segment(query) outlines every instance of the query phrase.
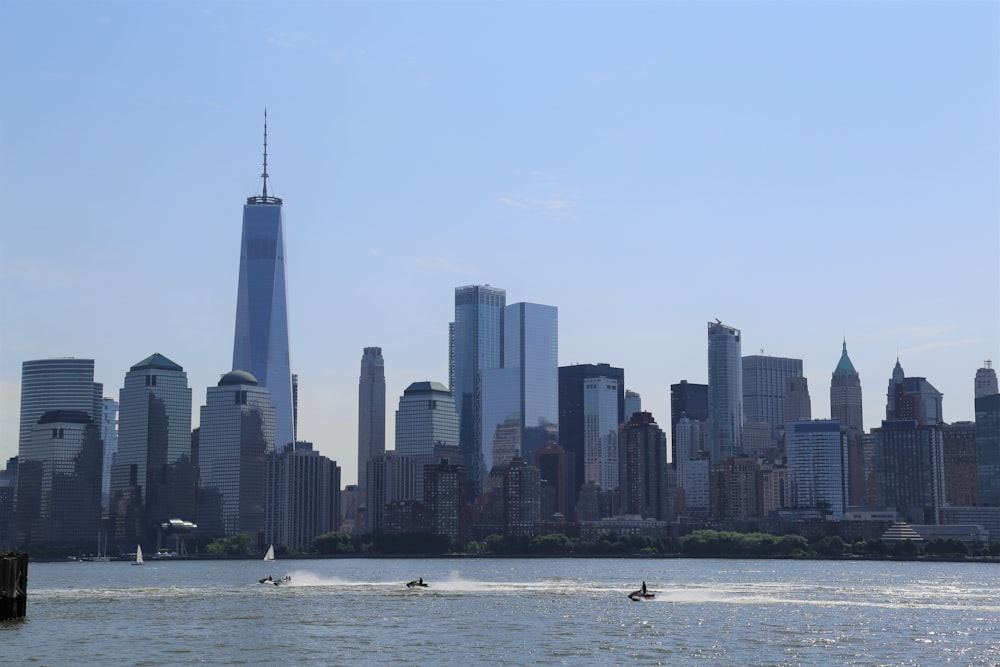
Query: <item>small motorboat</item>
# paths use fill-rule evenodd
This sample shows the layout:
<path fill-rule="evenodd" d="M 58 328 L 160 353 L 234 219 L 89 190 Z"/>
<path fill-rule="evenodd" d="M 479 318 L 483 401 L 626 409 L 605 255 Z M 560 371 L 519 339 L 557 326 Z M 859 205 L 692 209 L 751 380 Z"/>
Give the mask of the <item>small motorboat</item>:
<path fill-rule="evenodd" d="M 418 578 L 420 579 L 411 581 L 406 584 L 407 588 L 428 588 L 428 584 L 424 582 L 422 578 Z"/>

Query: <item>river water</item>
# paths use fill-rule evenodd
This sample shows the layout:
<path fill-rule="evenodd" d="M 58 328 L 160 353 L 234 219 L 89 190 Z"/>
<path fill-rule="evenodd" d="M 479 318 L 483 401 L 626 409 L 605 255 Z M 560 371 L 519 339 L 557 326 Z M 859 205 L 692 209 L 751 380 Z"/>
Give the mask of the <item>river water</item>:
<path fill-rule="evenodd" d="M 126 563 L 31 563 L 27 619 L 0 625 L 0 664 L 71 665 L 101 663 L 109 665 L 341 665 L 352 664 L 461 665 L 477 664 L 594 665 L 628 664 L 721 665 L 1000 665 L 1000 566 L 995 564 L 893 562 L 669 559 L 334 559 L 277 561 L 152 561 L 139 568 Z M 656 599 L 632 603 L 626 595 L 645 581 Z M 256 583 L 264 575 L 292 575 L 290 585 L 278 587 Z M 430 588 L 410 591 L 403 583 L 422 576 Z"/>

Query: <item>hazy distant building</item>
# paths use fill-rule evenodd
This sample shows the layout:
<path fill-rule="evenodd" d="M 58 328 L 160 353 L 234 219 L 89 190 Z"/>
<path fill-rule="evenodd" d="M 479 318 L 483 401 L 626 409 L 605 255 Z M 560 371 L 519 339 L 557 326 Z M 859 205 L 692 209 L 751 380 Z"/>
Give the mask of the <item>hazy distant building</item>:
<path fill-rule="evenodd" d="M 811 400 L 808 388 L 807 378 L 800 376 L 793 376 L 786 379 L 785 401 L 784 414 L 785 423 L 792 421 L 808 421 L 812 419 L 811 408 Z"/>
<path fill-rule="evenodd" d="M 901 520 L 911 523 L 934 524 L 938 522 L 937 512 L 944 502 L 942 441 L 941 430 L 936 426 L 921 425 L 912 419 L 892 421 L 883 421 L 881 428 L 873 429 L 875 449 L 875 468 L 877 487 L 877 502 L 879 506 L 896 508 Z"/>
<path fill-rule="evenodd" d="M 585 478 L 585 388 L 587 380 L 604 377 L 615 380 L 617 384 L 618 425 L 624 424 L 625 403 L 624 398 L 624 370 L 605 363 L 564 366 L 559 368 L 559 432 L 559 445 L 571 457 L 574 467 L 572 484 L 573 512 Z"/>
<path fill-rule="evenodd" d="M 923 377 L 905 377 L 898 358 L 889 383 L 887 398 L 886 421 L 914 419 L 921 425 L 936 425 L 944 422 L 942 406 L 943 395 Z"/>
<path fill-rule="evenodd" d="M 452 395 L 441 383 L 428 381 L 410 383 L 404 392 L 395 415 L 395 450 L 397 454 L 411 458 L 415 466 L 414 499 L 423 500 L 424 467 L 440 463 L 440 457 L 435 455 L 435 448 L 443 445 L 459 448 L 459 425 Z"/>
<path fill-rule="evenodd" d="M 179 484 L 178 477 L 190 476 L 192 392 L 187 383 L 187 375 L 181 366 L 157 353 L 133 365 L 125 376 L 124 385 L 119 393 L 119 416 L 118 451 L 111 469 L 110 493 L 112 506 L 109 513 L 116 516 L 116 536 L 127 541 L 144 536 L 147 525 L 175 518 L 190 519 L 190 516 L 170 516 L 170 507 L 175 500 L 170 491 Z M 194 488 L 187 491 L 192 509 Z"/>
<path fill-rule="evenodd" d="M 265 543 L 283 546 L 295 553 L 311 552 L 314 539 L 327 533 L 340 530 L 340 469 L 335 462 L 313 450 L 311 442 L 297 442 L 292 449 L 269 453 L 267 460 L 267 497 L 265 505 Z"/>
<path fill-rule="evenodd" d="M 739 330 L 718 322 L 709 322 L 708 327 L 708 436 L 710 458 L 713 464 L 743 452 L 742 429 L 744 419 L 741 344 L 741 334 Z"/>
<path fill-rule="evenodd" d="M 482 384 L 484 371 L 502 368 L 502 350 L 503 320 L 506 303 L 505 290 L 485 285 L 472 285 L 455 288 L 455 318 L 453 331 L 453 383 L 451 389 L 454 395 L 460 430 L 459 439 L 468 478 L 469 492 L 473 495 L 477 493 L 492 463 L 484 458 L 482 435 Z"/>
<path fill-rule="evenodd" d="M 19 452 L 17 496 L 17 540 L 19 547 L 26 550 L 32 547 L 60 548 L 73 551 L 94 546 L 100 526 L 101 508 L 101 469 L 102 449 L 99 428 L 86 412 L 78 410 L 55 410 L 45 412 L 39 417 Z"/>
<path fill-rule="evenodd" d="M 942 426 L 942 435 L 945 503 L 955 506 L 974 506 L 979 504 L 976 446 L 976 424 L 972 422 L 959 422 Z"/>
<path fill-rule="evenodd" d="M 366 532 L 371 533 L 382 531 L 384 527 L 386 505 L 396 501 L 415 501 L 415 481 L 416 467 L 413 459 L 393 451 L 388 451 L 383 454 L 368 461 L 366 468 L 366 523 Z"/>
<path fill-rule="evenodd" d="M 60 410 L 84 412 L 96 425 L 101 422 L 103 407 L 103 385 L 94 381 L 94 359 L 53 358 L 27 361 L 22 362 L 20 414 L 19 450 L 27 441 L 42 415 L 46 412 Z"/>
<path fill-rule="evenodd" d="M 263 186 L 262 194 L 248 197 L 243 210 L 242 234 L 232 370 L 248 371 L 270 394 L 270 402 L 274 409 L 274 441 L 279 449 L 292 444 L 295 440 L 287 306 L 282 199 L 268 195 L 267 150 L 267 127 L 265 113 Z"/>
<path fill-rule="evenodd" d="M 685 379 L 679 383 L 671 385 L 670 390 L 671 418 L 671 460 L 676 467 L 680 455 L 676 443 L 676 427 L 682 417 L 686 417 L 690 420 L 699 422 L 707 426 L 708 414 L 708 385 L 689 383 Z"/>
<path fill-rule="evenodd" d="M 1000 389 L 996 372 L 992 365 L 991 361 L 987 360 L 982 368 L 978 369 L 976 373 L 974 385 L 975 389 L 974 397 L 979 398 L 995 394 L 1000 393 Z"/>
<path fill-rule="evenodd" d="M 385 452 L 386 428 L 386 389 L 382 351 L 380 347 L 366 347 L 363 352 L 359 383 L 358 450 L 358 484 L 363 492 L 365 466 L 368 460 Z"/>
<path fill-rule="evenodd" d="M 776 441 L 786 421 L 785 412 L 786 395 L 789 378 L 802 378 L 802 360 L 797 359 L 758 355 L 742 356 L 742 389 L 743 415 L 745 422 L 767 422 L 771 428 L 771 438 Z"/>
<path fill-rule="evenodd" d="M 541 520 L 540 470 L 526 463 L 523 459 L 516 458 L 510 462 L 503 476 L 503 531 L 505 536 L 533 536 L 537 534 L 538 525 Z"/>
<path fill-rule="evenodd" d="M 198 523 L 200 532 L 210 536 L 230 536 L 242 533 L 255 536 L 265 530 L 266 476 L 266 457 L 274 451 L 274 424 L 275 414 L 268 389 L 260 385 L 251 373 L 237 370 L 224 374 L 216 387 L 207 388 L 206 405 L 201 407 L 199 445 L 199 481 L 201 500 Z"/>
<path fill-rule="evenodd" d="M 642 411 L 642 403 L 640 393 L 626 389 L 625 394 L 625 410 L 624 419 L 626 423 L 635 413 Z"/>
<path fill-rule="evenodd" d="M 739 520 L 760 518 L 760 487 L 759 480 L 760 470 L 756 461 L 744 456 L 729 457 L 718 463 L 711 463 L 710 470 L 711 514 L 712 518 Z"/>
<path fill-rule="evenodd" d="M 110 497 L 111 466 L 117 454 L 118 440 L 118 413 L 119 403 L 113 399 L 105 397 L 102 402 L 101 438 L 103 442 L 102 473 L 101 489 L 102 497 L 102 512 L 106 515 L 109 509 Z"/>
<path fill-rule="evenodd" d="M 787 486 L 787 502 L 790 507 L 801 509 L 816 509 L 836 519 L 842 518 L 847 504 L 847 490 L 845 477 L 846 463 L 845 444 L 839 422 L 835 420 L 791 421 L 786 426 Z"/>
<path fill-rule="evenodd" d="M 979 503 L 986 506 L 1000 507 L 1000 393 L 975 398 L 976 445 Z"/>
<path fill-rule="evenodd" d="M 620 514 L 634 515 L 666 521 L 668 511 L 667 468 L 667 451 L 666 436 L 656 423 L 650 412 L 639 412 L 632 416 L 624 428 L 620 459 Z"/>
<path fill-rule="evenodd" d="M 843 345 L 841 358 L 832 374 L 830 393 L 831 419 L 837 419 L 844 429 L 863 431 L 862 391 L 859 374 L 855 369 L 848 355 L 845 340 Z"/>

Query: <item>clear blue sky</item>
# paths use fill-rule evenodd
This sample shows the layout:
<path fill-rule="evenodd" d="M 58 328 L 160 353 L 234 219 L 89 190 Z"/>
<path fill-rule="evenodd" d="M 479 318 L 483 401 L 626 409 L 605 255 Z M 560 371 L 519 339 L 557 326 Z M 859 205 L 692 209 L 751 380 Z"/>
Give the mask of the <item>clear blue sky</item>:
<path fill-rule="evenodd" d="M 270 191 L 285 200 L 292 367 L 300 376 L 300 435 L 342 465 L 344 483 L 355 481 L 357 385 L 363 346 L 381 345 L 386 360 L 389 445 L 397 400 L 410 381 L 447 381 L 447 334 L 456 286 L 483 282 L 506 289 L 508 302 L 531 301 L 560 307 L 560 364 L 612 362 L 662 425 L 669 424 L 669 384 L 707 381 L 706 323 L 717 318 L 743 330 L 743 353 L 803 358 L 816 418 L 829 417 L 829 383 L 844 337 L 864 387 L 866 428 L 878 426 L 897 353 L 908 376 L 924 376 L 943 393 L 947 421 L 972 420 L 974 371 L 1000 352 L 1000 10 L 996 2 L 469 3 L 6 2 L 0 11 L 0 387 L 0 458 L 16 455 L 21 362 L 60 355 L 93 358 L 106 395 L 116 397 L 129 366 L 157 351 L 185 367 L 197 409 L 231 362 L 242 204 L 260 188 L 263 109 L 269 112 Z"/>

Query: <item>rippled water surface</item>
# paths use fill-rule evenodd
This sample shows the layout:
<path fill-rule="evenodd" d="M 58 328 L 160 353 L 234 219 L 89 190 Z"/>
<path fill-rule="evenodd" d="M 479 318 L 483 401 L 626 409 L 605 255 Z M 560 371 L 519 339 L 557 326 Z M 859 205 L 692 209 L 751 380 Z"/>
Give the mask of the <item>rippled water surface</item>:
<path fill-rule="evenodd" d="M 339 559 L 260 562 L 153 561 L 140 568 L 126 563 L 32 563 L 29 569 L 28 619 L 0 625 L 0 663 L 58 665 L 102 663 L 113 665 L 233 664 L 262 665 L 323 664 L 486 664 L 927 665 L 1000 665 L 1000 566 L 991 564 L 725 560 L 551 559 Z M 625 596 L 645 580 L 657 598 L 636 604 Z M 258 585 L 265 574 L 292 575 L 290 586 Z M 431 585 L 427 590 L 408 590 L 403 583 L 421 576 Z"/>

